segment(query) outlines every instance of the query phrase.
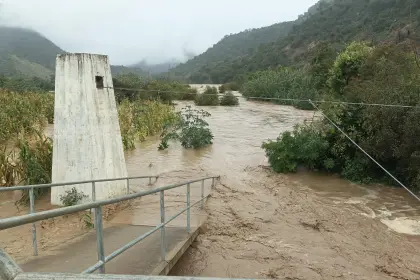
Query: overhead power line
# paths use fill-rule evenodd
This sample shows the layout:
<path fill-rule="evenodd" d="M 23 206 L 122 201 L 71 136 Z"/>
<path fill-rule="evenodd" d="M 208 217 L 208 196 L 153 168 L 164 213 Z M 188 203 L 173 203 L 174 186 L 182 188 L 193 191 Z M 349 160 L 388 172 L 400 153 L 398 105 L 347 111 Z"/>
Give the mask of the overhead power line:
<path fill-rule="evenodd" d="M 416 109 L 420 109 L 420 106 L 413 105 L 397 104 L 374 103 L 356 102 L 337 101 L 321 100 L 312 100 L 311 102 L 319 104 L 324 103 L 335 104 L 364 106 L 381 107 L 407 108 Z M 238 98 L 239 97 L 248 99 L 259 100 L 279 101 L 300 102 L 306 102 L 310 103 L 308 99 L 290 98 L 262 97 L 254 96 L 250 97 L 239 95 L 233 95 Z M 207 95 L 215 95 L 215 94 L 195 93 L 191 92 L 170 91 L 166 90 L 154 90 L 129 88 L 125 88 L 115 87 L 114 90 L 128 90 L 140 92 L 149 92 L 164 93 L 185 94 L 196 95 L 194 94 Z M 220 96 L 224 96 L 224 93 L 218 93 L 216 95 Z"/>
<path fill-rule="evenodd" d="M 401 182 L 385 168 L 380 164 L 368 153 L 361 147 L 347 134 L 332 120 L 321 110 L 315 105 L 313 101 L 309 100 L 308 100 L 314 107 L 318 111 L 336 128 L 351 142 L 361 151 L 368 157 L 377 165 L 388 175 L 396 182 L 407 191 L 420 202 L 420 198 Z"/>

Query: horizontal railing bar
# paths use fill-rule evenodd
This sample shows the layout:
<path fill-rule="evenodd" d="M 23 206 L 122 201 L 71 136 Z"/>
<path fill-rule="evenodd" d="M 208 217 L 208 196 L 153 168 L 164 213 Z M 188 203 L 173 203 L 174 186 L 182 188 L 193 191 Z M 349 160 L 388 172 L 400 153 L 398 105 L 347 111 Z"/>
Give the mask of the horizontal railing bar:
<path fill-rule="evenodd" d="M 14 280 L 25 280 L 29 279 L 46 280 L 83 280 L 87 279 L 98 280 L 252 280 L 253 278 L 245 279 L 247 278 L 228 278 L 206 277 L 189 277 L 181 276 L 183 277 L 173 276 L 163 276 L 141 275 L 126 275 L 120 274 L 116 275 L 110 274 L 90 274 L 86 275 L 66 273 L 28 273 L 24 272 L 17 275 Z M 280 279 L 285 279 L 284 277 Z"/>
<path fill-rule="evenodd" d="M 39 212 L 10 218 L 0 219 L 0 230 L 11 228 L 30 223 L 36 222 L 41 220 L 48 219 L 60 216 L 74 213 L 79 212 L 98 207 L 121 202 L 148 195 L 156 193 L 163 191 L 172 189 L 204 180 L 215 178 L 220 178 L 220 176 L 212 176 L 190 181 L 170 185 L 151 190 L 145 191 L 124 196 L 116 198 L 109 199 L 98 201 L 91 202 L 83 204 L 56 209 Z"/>
<path fill-rule="evenodd" d="M 164 226 L 171 222 L 176 218 L 188 210 L 188 209 L 193 207 L 208 197 L 207 195 L 206 197 L 202 198 L 198 201 L 192 204 L 191 206 L 184 209 L 179 212 L 170 218 L 164 223 L 159 223 L 156 227 L 131 241 L 122 247 L 116 250 L 105 258 L 105 263 L 109 262 L 110 261 L 130 248 L 134 246 L 139 242 L 146 238 L 155 232 L 159 230 Z M 102 261 L 99 261 L 94 265 L 82 272 L 82 274 L 91 273 L 92 273 L 98 269 L 102 265 Z"/>
<path fill-rule="evenodd" d="M 94 265 L 90 267 L 81 273 L 84 274 L 89 274 L 94 272 L 100 268 L 100 267 L 106 263 L 106 260 L 105 263 L 101 261 L 98 262 Z"/>
<path fill-rule="evenodd" d="M 34 188 L 39 188 L 56 187 L 61 186 L 76 185 L 95 182 L 107 182 L 124 180 L 131 179 L 157 178 L 159 178 L 159 176 L 137 176 L 133 177 L 124 177 L 120 178 L 102 179 L 96 179 L 83 181 L 79 181 L 60 183 L 43 184 L 33 185 L 20 186 L 8 187 L 2 187 L 0 188 L 0 192 L 13 191 L 18 190 L 22 190 Z"/>

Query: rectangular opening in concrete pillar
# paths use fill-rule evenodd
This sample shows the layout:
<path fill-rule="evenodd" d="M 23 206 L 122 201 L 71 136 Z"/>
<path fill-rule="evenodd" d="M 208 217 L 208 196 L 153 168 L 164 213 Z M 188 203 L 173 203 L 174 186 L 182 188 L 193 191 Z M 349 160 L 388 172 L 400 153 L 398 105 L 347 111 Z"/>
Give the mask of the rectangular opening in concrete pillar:
<path fill-rule="evenodd" d="M 110 67 L 107 56 L 90 54 L 65 54 L 57 56 L 56 62 L 55 101 L 52 182 L 59 183 L 90 180 L 95 179 L 105 179 L 118 178 L 127 176 L 124 154 L 113 87 Z M 126 188 L 126 181 L 120 181 L 96 183 L 96 199 L 100 200 L 125 194 Z M 51 189 L 51 203 L 57 205 L 61 204 L 60 197 L 65 194 L 66 190 L 71 190 L 74 186 L 78 192 L 82 192 L 89 197 L 85 200 L 92 200 L 92 185 L 88 183 L 73 186 L 55 187 Z"/>
<path fill-rule="evenodd" d="M 103 89 L 104 87 L 103 77 L 101 76 L 95 76 L 95 81 L 97 90 L 98 89 Z"/>

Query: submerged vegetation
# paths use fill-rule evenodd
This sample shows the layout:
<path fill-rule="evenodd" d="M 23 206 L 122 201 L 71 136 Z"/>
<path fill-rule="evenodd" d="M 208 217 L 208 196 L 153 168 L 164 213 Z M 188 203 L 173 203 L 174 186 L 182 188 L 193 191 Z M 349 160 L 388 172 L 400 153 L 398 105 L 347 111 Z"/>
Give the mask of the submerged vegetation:
<path fill-rule="evenodd" d="M 176 119 L 170 123 L 167 123 L 163 132 L 161 135 L 161 142 L 158 148 L 160 150 L 168 149 L 170 140 L 179 141 L 184 148 L 192 148 L 197 149 L 212 144 L 213 136 L 208 123 L 203 119 L 210 116 L 210 113 L 203 110 L 192 109 L 190 105 L 179 111 Z"/>
<path fill-rule="evenodd" d="M 231 92 L 226 92 L 222 97 L 220 101 L 220 105 L 225 106 L 232 106 L 239 105 L 239 101 L 237 97 Z"/>
<path fill-rule="evenodd" d="M 216 87 L 213 87 L 207 86 L 205 90 L 202 94 L 198 94 L 195 99 L 195 104 L 198 106 L 216 106 L 220 103 L 218 95 L 218 91 Z"/>
<path fill-rule="evenodd" d="M 135 149 L 135 141 L 144 141 L 147 136 L 155 135 L 163 130 L 165 123 L 170 123 L 176 116 L 176 115 L 172 106 L 155 101 L 145 101 L 139 100 L 131 102 L 126 99 L 119 104 L 118 111 L 120 126 L 122 140 L 125 149 Z"/>
<path fill-rule="evenodd" d="M 376 47 L 358 42 L 351 44 L 336 57 L 328 70 L 322 67 L 313 67 L 318 70 L 312 72 L 315 77 L 327 77 L 319 84 L 323 99 L 329 100 L 383 104 L 398 104 L 420 106 L 420 67 L 418 55 L 412 49 L 410 44 L 388 44 Z M 325 103 L 321 108 L 326 115 L 377 161 L 409 187 L 419 189 L 420 185 L 420 128 L 418 121 L 420 114 L 418 107 L 397 107 L 353 105 Z M 262 144 L 274 170 L 278 172 L 295 172 L 297 165 L 304 165 L 313 170 L 323 170 L 340 174 L 353 181 L 366 183 L 380 181 L 391 182 L 377 165 L 367 157 L 325 118 L 310 124 L 296 127 L 294 131 L 284 133 L 275 140 Z M 323 63 L 319 59 L 316 63 Z"/>

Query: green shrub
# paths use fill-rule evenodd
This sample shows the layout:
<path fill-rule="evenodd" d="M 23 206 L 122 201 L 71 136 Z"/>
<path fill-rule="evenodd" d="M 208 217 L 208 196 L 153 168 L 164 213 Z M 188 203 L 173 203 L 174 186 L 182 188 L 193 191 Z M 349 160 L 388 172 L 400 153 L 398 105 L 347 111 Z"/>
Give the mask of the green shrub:
<path fill-rule="evenodd" d="M 180 141 L 182 146 L 185 148 L 192 148 L 197 149 L 212 144 L 213 135 L 208 127 L 208 123 L 203 119 L 210 116 L 208 112 L 201 110 L 193 109 L 189 106 L 187 106 L 178 113 L 179 117 L 176 119 L 177 121 L 168 124 L 161 136 L 161 142 L 158 148 L 159 150 L 163 150 L 169 147 L 169 140 Z"/>
<path fill-rule="evenodd" d="M 65 191 L 66 194 L 64 195 L 60 195 L 60 201 L 62 202 L 64 206 L 73 206 L 79 204 L 83 199 L 89 197 L 82 192 L 78 192 L 76 188 L 74 187 L 70 190 Z"/>
<path fill-rule="evenodd" d="M 374 106 L 366 106 L 324 103 L 321 107 L 324 113 L 330 118 L 359 145 L 377 161 L 404 184 L 413 189 L 420 189 L 420 145 L 418 140 L 420 136 L 420 127 L 418 123 L 420 112 L 417 108 L 409 108 Z M 276 172 L 293 172 L 299 164 L 305 165 L 314 170 L 324 170 L 336 173 L 352 181 L 364 183 L 376 182 L 397 183 L 388 178 L 381 168 L 366 156 L 338 130 L 326 118 L 307 127 L 299 128 L 292 133 L 288 132 L 283 133 L 277 140 L 262 144 L 271 165 Z M 374 48 L 361 61 L 357 59 L 355 64 L 351 63 L 341 63 L 346 56 L 339 55 L 331 73 L 336 73 L 332 77 L 347 77 L 339 73 L 352 74 L 338 87 L 339 91 L 332 90 L 334 96 L 346 101 L 382 104 L 404 104 L 416 106 L 420 106 L 420 70 L 410 47 L 404 45 L 385 45 Z M 355 70 L 357 67 L 356 73 L 347 70 Z M 348 49 L 343 52 L 348 54 Z"/>
<path fill-rule="evenodd" d="M 311 169 L 316 169 L 324 167 L 324 163 L 330 167 L 332 164 L 328 161 L 327 152 L 329 147 L 328 143 L 314 127 L 302 126 L 296 126 L 293 132 L 285 132 L 274 141 L 264 142 L 262 146 L 268 158 L 270 164 L 274 171 L 284 173 L 291 172 L 295 172 L 299 165 L 304 165 Z"/>
<path fill-rule="evenodd" d="M 218 89 L 220 93 L 225 93 L 226 91 L 226 89 L 225 84 L 221 84 L 223 85 L 220 85 Z"/>
<path fill-rule="evenodd" d="M 213 87 L 207 86 L 205 92 L 204 90 L 203 94 L 199 94 L 196 96 L 195 103 L 198 106 L 215 106 L 219 105 L 219 100 L 217 88 Z"/>
<path fill-rule="evenodd" d="M 116 100 L 119 103 L 126 99 L 132 102 L 136 100 L 158 100 L 164 103 L 170 104 L 173 100 L 194 100 L 197 91 L 189 86 L 188 84 L 184 84 L 179 82 L 163 80 L 151 80 L 132 74 L 116 76 L 113 80 L 115 91 Z M 119 89 L 124 88 L 126 89 Z"/>
<path fill-rule="evenodd" d="M 232 106 L 239 105 L 239 101 L 237 97 L 231 92 L 228 92 L 224 94 L 220 101 L 220 105 L 225 106 Z"/>
<path fill-rule="evenodd" d="M 285 105 L 292 105 L 300 109 L 313 109 L 309 102 L 298 102 L 281 99 L 315 99 L 318 94 L 314 81 L 310 74 L 302 70 L 297 70 L 289 68 L 278 68 L 280 69 L 262 71 L 254 73 L 247 82 L 245 82 L 242 88 L 243 97 L 251 97 L 256 98 L 261 97 L 261 101 L 265 98 L 277 98 L 280 100 L 271 100 L 275 103 Z"/>

